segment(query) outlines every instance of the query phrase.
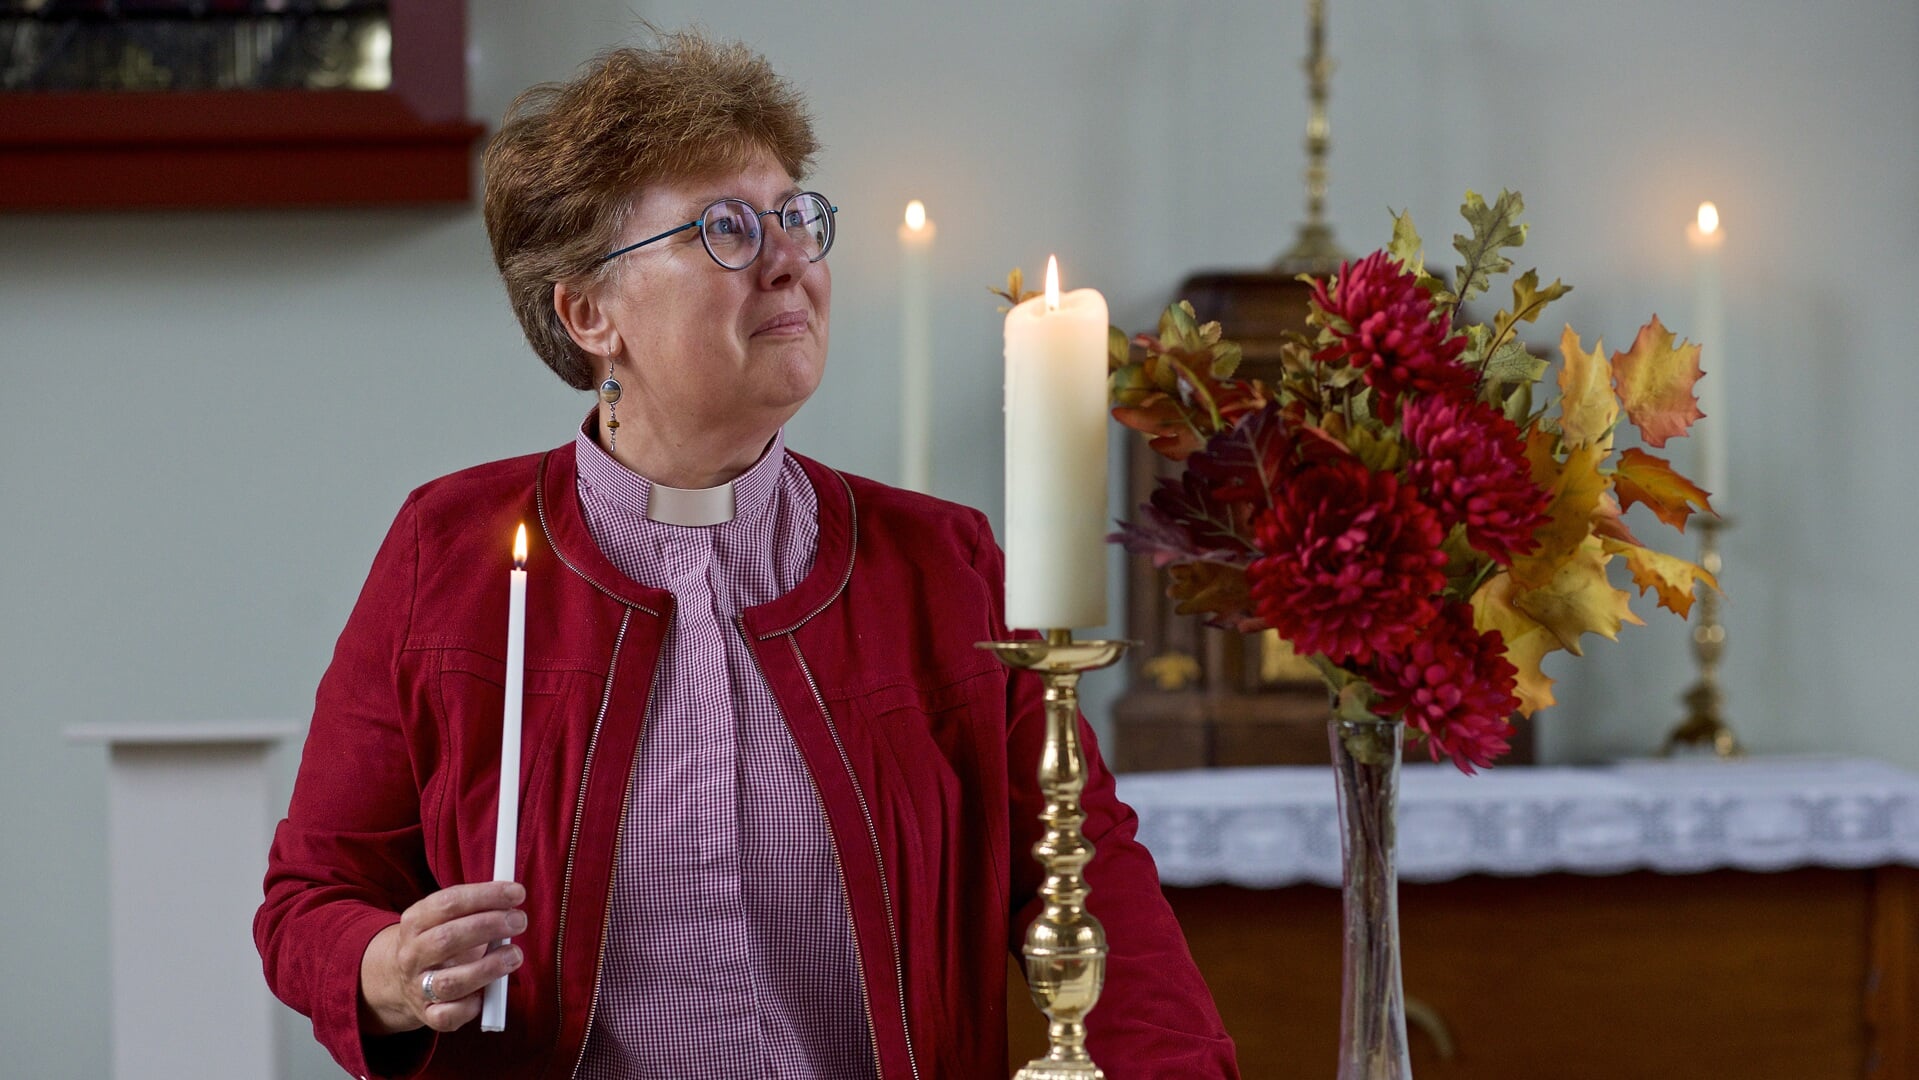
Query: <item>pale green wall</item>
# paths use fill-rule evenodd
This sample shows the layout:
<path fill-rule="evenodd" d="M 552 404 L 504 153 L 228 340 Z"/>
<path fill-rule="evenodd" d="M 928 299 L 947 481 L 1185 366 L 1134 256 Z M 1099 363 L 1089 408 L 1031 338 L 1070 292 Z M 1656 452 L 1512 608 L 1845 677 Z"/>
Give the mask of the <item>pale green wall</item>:
<path fill-rule="evenodd" d="M 0 968 L 0 1072 L 52 1080 L 106 1075 L 104 771 L 100 749 L 63 743 L 64 726 L 99 721 L 305 716 L 312 689 L 377 541 L 406 490 L 446 470 L 563 441 L 586 405 L 531 360 L 502 301 L 471 210 L 0 217 L 0 904 L 7 946 Z M 1684 331 L 1690 304 L 1682 226 L 1700 198 L 1718 200 L 1733 238 L 1727 277 L 1738 524 L 1728 547 L 1731 707 L 1754 750 L 1871 753 L 1919 768 L 1919 734 L 1902 683 L 1918 587 L 1903 565 L 1919 511 L 1907 488 L 1906 412 L 1919 396 L 1907 256 L 1919 242 L 1919 10 L 1904 0 L 1803 5 L 1782 0 L 1628 0 L 1607 4 L 1389 1 L 1333 6 L 1333 219 L 1347 244 L 1363 250 L 1385 239 L 1388 207 L 1409 207 L 1440 248 L 1464 188 L 1524 190 L 1535 227 L 1526 260 L 1579 286 L 1559 316 L 1621 348 L 1649 311 Z M 794 447 L 883 480 L 896 477 L 894 227 L 907 198 L 925 198 L 939 225 L 937 491 L 998 514 L 998 318 L 981 286 L 1059 251 L 1071 284 L 1100 286 L 1123 324 L 1143 328 L 1191 269 L 1262 264 L 1289 241 L 1300 200 L 1302 5 L 1223 0 L 1179 10 L 1147 0 L 942 4 L 474 0 L 473 115 L 494 123 L 512 94 L 632 32 L 636 14 L 751 39 L 812 97 L 826 147 L 817 183 L 842 205 L 832 357 L 826 385 L 789 432 Z M 1588 760 L 1643 751 L 1672 721 L 1688 672 L 1681 624 L 1637 601 L 1652 624 L 1561 668 L 1563 704 L 1541 728 L 1549 759 Z M 324 1055 L 295 1037 L 291 1075 L 330 1076 Z"/>

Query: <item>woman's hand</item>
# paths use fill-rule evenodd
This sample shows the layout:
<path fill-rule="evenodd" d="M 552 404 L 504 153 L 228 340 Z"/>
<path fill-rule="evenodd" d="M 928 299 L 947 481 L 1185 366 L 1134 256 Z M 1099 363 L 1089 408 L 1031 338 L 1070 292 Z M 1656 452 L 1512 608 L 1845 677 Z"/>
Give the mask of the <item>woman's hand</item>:
<path fill-rule="evenodd" d="M 400 922 L 381 930 L 370 942 L 361 961 L 362 1024 L 367 1034 L 389 1035 L 424 1027 L 448 1033 L 472 1021 L 482 1010 L 482 991 L 490 982 L 520 966 L 522 950 L 510 945 L 488 954 L 489 943 L 523 933 L 528 922 L 517 906 L 525 900 L 525 888 L 514 882 L 488 882 L 453 886 L 431 894 L 406 909 Z M 423 981 L 427 972 L 433 972 L 433 1002 L 425 999 Z"/>

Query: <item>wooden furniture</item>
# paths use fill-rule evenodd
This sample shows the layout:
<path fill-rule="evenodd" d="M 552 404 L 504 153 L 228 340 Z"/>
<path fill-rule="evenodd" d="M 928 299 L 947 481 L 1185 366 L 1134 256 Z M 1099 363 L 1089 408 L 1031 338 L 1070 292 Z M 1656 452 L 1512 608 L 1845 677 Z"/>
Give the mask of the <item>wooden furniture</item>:
<path fill-rule="evenodd" d="M 1401 905 L 1411 1053 L 1418 1080 L 1919 1080 L 1919 869 L 1891 867 L 1868 870 L 1805 869 L 1770 875 L 1730 871 L 1678 876 L 1487 878 L 1402 887 Z M 1340 916 L 1337 890 L 1307 885 L 1271 891 L 1219 886 L 1166 890 L 1236 1044 L 1243 1076 L 1251 1080 L 1324 1080 L 1332 1075 L 1338 1019 Z M 1035 1011 L 1016 984 L 1009 1003 L 1017 1062 L 1045 1044 Z"/>
<path fill-rule="evenodd" d="M 385 90 L 285 89 L 0 92 L 0 211 L 329 206 L 465 202 L 471 198 L 472 147 L 483 129 L 466 118 L 464 0 L 389 0 L 383 6 L 391 30 L 391 82 Z"/>
<path fill-rule="evenodd" d="M 1497 769 L 1470 779 L 1442 766 L 1403 769 L 1399 813 L 1400 916 L 1410 1041 L 1418 1080 L 1919 1080 L 1919 775 L 1873 760 L 1812 757 L 1624 762 L 1604 767 Z M 1342 941 L 1338 829 L 1332 779 L 1320 768 L 1268 768 L 1122 775 L 1118 793 L 1138 811 L 1140 840 L 1153 854 L 1198 966 L 1206 976 L 1249 1080 L 1331 1077 L 1335 1059 Z M 1032 1007 L 1011 1010 L 1020 1051 L 1032 1046 Z"/>

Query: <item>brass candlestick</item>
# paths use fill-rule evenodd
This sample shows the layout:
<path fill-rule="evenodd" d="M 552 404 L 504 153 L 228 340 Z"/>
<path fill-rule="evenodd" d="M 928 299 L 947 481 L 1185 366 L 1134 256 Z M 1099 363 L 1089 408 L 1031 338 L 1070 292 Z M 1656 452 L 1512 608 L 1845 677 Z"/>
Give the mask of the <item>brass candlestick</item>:
<path fill-rule="evenodd" d="M 1082 872 L 1095 853 L 1081 831 L 1085 816 L 1079 801 L 1085 784 L 1086 763 L 1079 739 L 1077 684 L 1082 673 L 1114 664 L 1124 653 L 1128 642 L 1074 641 L 1069 629 L 1052 629 L 1043 640 L 980 643 L 1010 667 L 1037 672 L 1045 684 L 1046 732 L 1037 778 L 1047 803 L 1041 818 L 1048 828 L 1032 851 L 1047 873 L 1039 891 L 1045 900 L 1044 910 L 1028 930 L 1024 947 L 1028 985 L 1033 1000 L 1049 1019 L 1049 1053 L 1026 1064 L 1014 1080 L 1103 1080 L 1104 1075 L 1085 1050 L 1085 1018 L 1097 1002 L 1103 983 L 1107 946 L 1103 927 L 1084 907 L 1089 890 Z"/>
<path fill-rule="evenodd" d="M 1723 715 L 1723 694 L 1717 676 L 1727 634 L 1719 616 L 1720 600 L 1718 590 L 1707 588 L 1699 598 L 1697 622 L 1693 630 L 1694 652 L 1699 668 L 1699 678 L 1682 697 L 1688 708 L 1688 717 L 1668 734 L 1662 753 L 1669 756 L 1682 749 L 1709 747 L 1718 758 L 1744 757 L 1744 751 Z M 1695 521 L 1700 531 L 1701 566 L 1717 579 L 1723 566 L 1718 543 L 1720 531 L 1732 523 L 1726 518 L 1701 517 Z"/>
<path fill-rule="evenodd" d="M 1327 109 L 1331 76 L 1335 65 L 1325 49 L 1325 0 L 1308 0 L 1309 52 L 1303 65 L 1308 77 L 1310 107 L 1306 141 L 1308 164 L 1305 175 L 1307 186 L 1307 220 L 1301 224 L 1293 246 L 1276 260 L 1274 269 L 1282 273 L 1333 273 L 1348 256 L 1334 240 L 1332 228 L 1324 219 L 1325 199 L 1328 183 L 1327 157 L 1330 147 L 1330 126 Z"/>

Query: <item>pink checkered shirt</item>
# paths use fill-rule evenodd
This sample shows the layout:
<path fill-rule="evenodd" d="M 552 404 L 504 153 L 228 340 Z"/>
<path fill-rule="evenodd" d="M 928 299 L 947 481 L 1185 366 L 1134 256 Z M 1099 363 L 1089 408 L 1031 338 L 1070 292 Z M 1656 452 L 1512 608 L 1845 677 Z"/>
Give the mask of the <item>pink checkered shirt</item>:
<path fill-rule="evenodd" d="M 585 1080 L 719 1078 L 796 1080 L 873 1078 L 876 1068 L 846 903 L 823 808 L 770 689 L 747 649 L 737 615 L 792 590 L 811 567 L 817 549 L 818 505 L 811 483 L 777 435 L 761 460 L 734 482 L 735 518 L 715 527 L 674 526 L 646 519 L 650 483 L 614 461 L 584 431 L 578 440 L 578 494 L 591 535 L 615 567 L 639 583 L 668 590 L 677 598 L 645 720 L 622 825 L 598 1006 L 578 1075 Z"/>

